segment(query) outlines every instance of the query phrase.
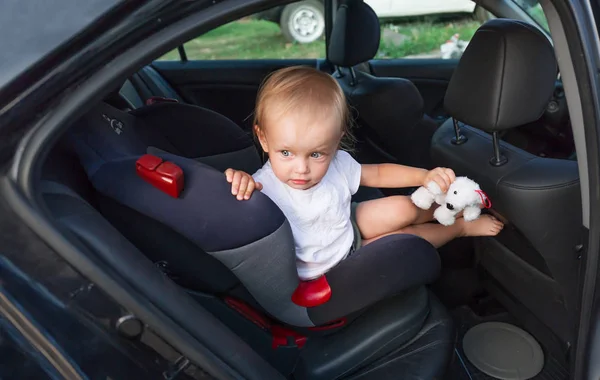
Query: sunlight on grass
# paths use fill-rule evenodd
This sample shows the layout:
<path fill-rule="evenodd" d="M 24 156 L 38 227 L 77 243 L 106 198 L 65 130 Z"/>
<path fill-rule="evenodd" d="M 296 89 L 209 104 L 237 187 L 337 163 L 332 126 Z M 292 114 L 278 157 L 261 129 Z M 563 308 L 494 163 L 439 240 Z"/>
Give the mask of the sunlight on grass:
<path fill-rule="evenodd" d="M 250 59 L 325 58 L 325 43 L 323 39 L 309 44 L 289 43 L 285 41 L 278 25 L 268 21 L 260 20 L 244 19 L 224 25 L 184 44 L 185 50 L 189 60 Z M 396 43 L 382 39 L 377 58 L 399 58 L 411 55 L 429 53 L 433 51 L 439 51 L 439 47 L 455 33 L 459 33 L 462 40 L 470 40 L 480 23 L 470 20 L 449 22 L 423 22 L 397 23 L 392 28 L 402 39 L 401 43 Z M 175 49 L 159 59 L 161 60 L 180 60 L 179 53 Z M 391 28 L 386 24 L 382 29 L 382 37 L 384 28 Z"/>
<path fill-rule="evenodd" d="M 458 34 L 461 40 L 469 41 L 472 37 L 477 29 L 481 24 L 476 21 L 460 21 L 456 22 L 435 23 L 427 22 L 404 24 L 397 24 L 392 28 L 398 33 L 407 37 L 402 43 L 397 45 L 389 41 L 382 39 L 378 53 L 377 58 L 399 58 L 411 55 L 424 54 L 434 52 L 439 52 L 441 44 L 447 41 L 453 34 Z M 387 25 L 383 28 L 388 28 L 391 26 Z"/>
<path fill-rule="evenodd" d="M 324 40 L 317 41 L 310 44 L 287 43 L 284 38 L 277 24 L 262 20 L 240 20 L 220 27 L 184 44 L 185 49 L 189 60 L 247 59 L 275 59 L 298 58 L 323 58 L 325 54 L 325 45 Z M 175 50 L 160 59 L 179 60 L 179 53 Z"/>

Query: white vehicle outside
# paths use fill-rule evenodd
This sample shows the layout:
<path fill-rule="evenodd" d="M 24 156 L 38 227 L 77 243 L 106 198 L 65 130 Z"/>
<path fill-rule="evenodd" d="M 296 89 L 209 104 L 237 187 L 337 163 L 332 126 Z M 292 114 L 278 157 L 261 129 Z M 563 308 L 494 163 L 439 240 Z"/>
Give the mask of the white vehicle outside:
<path fill-rule="evenodd" d="M 279 23 L 284 36 L 289 42 L 310 43 L 320 38 L 323 34 L 325 28 L 324 7 L 321 0 L 304 0 L 271 10 L 259 15 L 260 18 Z M 484 18 L 486 12 L 481 9 L 471 0 L 364 0 L 375 12 L 381 19 L 389 19 L 416 16 L 447 14 L 458 14 L 462 13 L 475 14 L 479 17 L 480 12 Z"/>
<path fill-rule="evenodd" d="M 463 13 L 474 13 L 477 4 L 470 0 L 364 0 L 376 13 L 381 18 L 389 18 L 415 16 L 434 14 Z"/>

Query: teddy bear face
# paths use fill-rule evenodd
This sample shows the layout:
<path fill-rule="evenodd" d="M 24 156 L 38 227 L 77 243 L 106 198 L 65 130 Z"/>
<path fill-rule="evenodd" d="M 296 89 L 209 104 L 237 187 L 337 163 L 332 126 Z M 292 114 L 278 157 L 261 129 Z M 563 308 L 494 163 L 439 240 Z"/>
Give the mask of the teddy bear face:
<path fill-rule="evenodd" d="M 446 193 L 444 205 L 441 207 L 445 207 L 452 211 L 458 212 L 459 211 L 470 205 L 481 203 L 481 197 L 477 191 L 481 189 L 478 184 L 466 177 L 458 177 L 451 185 Z"/>

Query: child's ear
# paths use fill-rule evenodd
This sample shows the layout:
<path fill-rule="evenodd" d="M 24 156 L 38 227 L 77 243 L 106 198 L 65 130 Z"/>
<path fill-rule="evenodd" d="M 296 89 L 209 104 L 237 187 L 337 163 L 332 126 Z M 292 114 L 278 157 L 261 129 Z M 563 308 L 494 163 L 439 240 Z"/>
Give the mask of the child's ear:
<path fill-rule="evenodd" d="M 257 125 L 254 125 L 254 131 L 257 138 L 262 148 L 265 153 L 268 153 L 268 146 L 264 133 L 261 128 Z"/>

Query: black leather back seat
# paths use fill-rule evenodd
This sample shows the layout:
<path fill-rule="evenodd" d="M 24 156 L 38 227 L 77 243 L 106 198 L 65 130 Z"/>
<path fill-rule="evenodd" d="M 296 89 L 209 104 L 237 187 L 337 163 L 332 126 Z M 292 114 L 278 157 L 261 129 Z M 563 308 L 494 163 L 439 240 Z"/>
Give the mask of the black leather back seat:
<path fill-rule="evenodd" d="M 84 250 L 84 254 L 88 257 L 105 262 L 126 281 L 120 285 L 131 287 L 132 291 L 151 300 L 150 310 L 160 311 L 170 316 L 177 325 L 193 337 L 191 341 L 198 339 L 204 346 L 194 343 L 192 347 L 198 350 L 208 350 L 219 358 L 231 356 L 230 347 L 235 347 L 236 354 L 243 358 L 236 369 L 249 378 L 272 379 L 280 379 L 282 375 L 266 363 L 252 347 L 251 341 L 246 345 L 221 321 L 201 306 L 193 297 L 167 278 L 156 266 L 97 211 L 93 205 L 93 195 L 86 189 L 85 180 L 78 171 L 73 171 L 73 160 L 56 148 L 47 159 L 43 174 L 44 179 L 40 184 L 40 189 L 45 205 L 67 237 Z M 146 319 L 140 315 L 135 316 L 152 326 L 152 319 Z M 61 168 L 56 167 L 60 163 L 69 165 Z M 255 370 L 263 376 L 258 378 Z"/>
<path fill-rule="evenodd" d="M 572 311 L 576 309 L 576 291 L 579 266 L 575 251 L 577 246 L 582 243 L 582 224 L 580 189 L 578 168 L 576 161 L 538 157 L 503 141 L 499 143 L 500 162 L 496 161 L 494 150 L 494 134 L 537 120 L 542 114 L 554 90 L 557 68 L 553 49 L 546 36 L 532 26 L 515 20 L 497 19 L 486 23 L 478 30 L 464 53 L 451 81 L 445 99 L 445 106 L 449 114 L 459 121 L 461 133 L 467 140 L 461 144 L 454 144 L 455 133 L 452 120 L 441 126 L 432 140 L 432 154 L 435 165 L 452 167 L 459 175 L 465 175 L 477 181 L 493 201 L 493 209 L 508 221 L 502 233 L 494 238 L 478 239 L 477 251 L 482 265 L 491 276 L 489 287 L 515 314 L 526 311 L 559 338 L 565 349 L 569 346 L 574 321 Z"/>
<path fill-rule="evenodd" d="M 42 191 L 48 207 L 57 219 L 91 249 L 114 266 L 122 266 L 121 257 L 132 266 L 140 259 L 140 275 L 148 275 L 149 287 L 157 281 L 164 282 L 169 277 L 195 294 L 199 302 L 210 306 L 212 310 L 274 365 L 287 374 L 294 370 L 295 378 L 318 379 L 341 378 L 359 373 L 372 378 L 397 378 L 396 374 L 413 373 L 426 378 L 442 375 L 448 361 L 452 343 L 452 325 L 443 307 L 420 285 L 432 281 L 439 271 L 439 258 L 430 245 L 421 239 L 406 235 L 391 236 L 362 249 L 328 275 L 333 292 L 333 298 L 326 304 L 308 309 L 292 304 L 289 296 L 298 282 L 295 271 L 292 238 L 281 213 L 265 196 L 257 195 L 247 202 L 238 202 L 230 194 L 222 173 L 194 160 L 165 153 L 159 155 L 178 164 L 186 175 L 186 192 L 177 200 L 146 183 L 135 174 L 135 161 L 149 149 L 143 141 L 153 134 L 150 127 L 104 105 L 95 108 L 70 130 L 64 143 L 77 153 L 77 158 L 57 148 L 46 163 Z M 297 326 L 323 325 L 344 315 L 350 325 L 340 331 L 332 330 L 325 336 L 316 330 L 302 351 L 294 335 L 281 335 L 281 331 L 256 327 L 219 298 L 224 296 L 240 298 L 274 319 Z M 61 163 L 69 160 L 80 161 L 82 168 L 72 163 L 65 172 Z M 271 345 L 282 340 L 287 349 L 274 349 Z M 172 302 L 190 302 L 175 295 Z"/>
<path fill-rule="evenodd" d="M 427 379 L 441 376 L 447 367 L 454 341 L 452 321 L 441 304 L 423 286 L 404 292 L 374 306 L 370 311 L 359 316 L 348 327 L 337 333 L 319 334 L 309 337 L 301 350 L 293 343 L 274 349 L 272 332 L 258 327 L 234 310 L 206 295 L 186 294 L 150 261 L 140 250 L 121 234 L 121 230 L 110 223 L 85 199 L 77 193 L 87 191 L 80 187 L 78 192 L 57 181 L 51 164 L 46 166 L 41 190 L 46 206 L 59 224 L 80 241 L 98 257 L 117 269 L 124 278 L 136 278 L 132 283 L 144 283 L 143 287 L 135 289 L 148 296 L 159 294 L 157 307 L 175 315 L 182 325 L 191 330 L 193 334 L 205 337 L 212 332 L 222 330 L 224 326 L 199 324 L 190 319 L 199 314 L 208 312 L 195 302 L 205 307 L 249 344 L 256 351 L 282 373 L 295 379 L 314 380 L 342 379 L 359 377 L 366 379 Z M 71 184 L 85 180 L 74 171 L 59 178 Z M 211 350 L 219 352 L 222 341 L 213 340 Z M 250 355 L 245 348 L 238 345 L 237 355 Z M 55 161 L 61 154 L 55 151 L 48 160 Z"/>

